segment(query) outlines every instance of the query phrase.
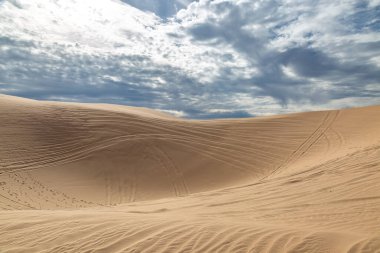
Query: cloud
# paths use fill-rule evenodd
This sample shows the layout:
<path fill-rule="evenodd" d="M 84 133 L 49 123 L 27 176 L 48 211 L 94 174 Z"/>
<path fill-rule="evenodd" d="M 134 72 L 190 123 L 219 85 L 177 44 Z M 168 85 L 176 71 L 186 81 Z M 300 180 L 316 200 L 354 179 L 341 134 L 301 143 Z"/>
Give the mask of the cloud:
<path fill-rule="evenodd" d="M 206 113 L 202 111 L 194 110 L 188 110 L 185 115 L 192 115 L 192 118 L 199 119 L 217 119 L 224 118 L 222 119 L 233 118 L 242 118 L 253 117 L 255 116 L 251 114 L 246 111 L 241 110 L 225 111 L 210 111 Z"/>
<path fill-rule="evenodd" d="M 164 19 L 168 18 L 174 15 L 180 10 L 184 8 L 194 0 L 154 0 L 156 1 L 148 0 L 123 0 L 123 2 L 130 4 L 130 5 L 142 10 L 151 12 L 160 17 Z"/>
<path fill-rule="evenodd" d="M 378 18 L 374 17 L 379 11 L 379 7 L 370 10 L 369 4 L 358 4 L 354 1 L 333 3 L 329 1 L 301 1 L 204 1 L 196 4 L 191 8 L 179 14 L 184 27 L 195 43 L 207 44 L 221 49 L 232 46 L 236 54 L 243 55 L 258 72 L 251 76 L 251 85 L 261 89 L 260 94 L 276 98 L 283 104 L 306 101 L 314 103 L 324 103 L 333 98 L 341 87 L 359 92 L 357 96 L 368 94 L 366 86 L 380 82 L 378 58 L 380 51 L 377 47 L 379 42 Z M 198 16 L 192 15 L 186 12 L 198 13 L 205 9 L 208 15 Z M 378 35 L 374 42 L 370 37 L 367 43 L 360 41 L 375 34 Z M 196 18 L 186 19 L 190 16 Z"/>
<path fill-rule="evenodd" d="M 380 102 L 380 46 L 379 15 L 380 7 L 378 1 L 300 1 L 278 0 L 261 1 L 235 0 L 166 1 L 102 0 L 62 0 L 52 1 L 2 0 L 0 4 L 0 92 L 34 98 L 92 102 L 107 102 L 155 108 L 192 118 L 242 117 L 296 111 L 372 104 Z"/>

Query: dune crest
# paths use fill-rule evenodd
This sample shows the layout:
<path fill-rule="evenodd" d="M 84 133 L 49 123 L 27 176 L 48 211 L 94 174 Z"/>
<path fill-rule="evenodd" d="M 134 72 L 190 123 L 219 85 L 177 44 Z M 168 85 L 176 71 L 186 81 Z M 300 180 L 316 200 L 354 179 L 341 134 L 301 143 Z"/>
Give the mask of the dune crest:
<path fill-rule="evenodd" d="M 380 250 L 380 106 L 232 120 L 184 120 L 149 109 L 96 104 L 45 102 L 0 95 L 0 251 L 13 252 L 375 252 Z"/>

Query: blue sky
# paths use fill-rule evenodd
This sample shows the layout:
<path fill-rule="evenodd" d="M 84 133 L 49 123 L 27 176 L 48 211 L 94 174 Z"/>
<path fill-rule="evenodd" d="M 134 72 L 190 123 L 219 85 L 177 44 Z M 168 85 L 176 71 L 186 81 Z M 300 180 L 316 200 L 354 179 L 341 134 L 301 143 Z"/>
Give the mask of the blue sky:
<path fill-rule="evenodd" d="M 380 104 L 380 0 L 343 1 L 317 0 L 163 0 L 0 0 L 0 93 L 46 100 L 113 103 L 154 108 L 183 117 L 198 118 L 246 117 L 273 114 Z"/>

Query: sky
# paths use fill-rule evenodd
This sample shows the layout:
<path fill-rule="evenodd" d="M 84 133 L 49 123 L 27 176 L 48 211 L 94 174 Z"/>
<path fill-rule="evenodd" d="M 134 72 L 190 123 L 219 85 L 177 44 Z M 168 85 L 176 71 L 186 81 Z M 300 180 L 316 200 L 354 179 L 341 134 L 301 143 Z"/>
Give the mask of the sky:
<path fill-rule="evenodd" d="M 181 0 L 0 0 L 0 93 L 36 99 L 47 100 L 121 104 L 147 107 L 167 112 L 180 117 L 201 119 L 249 117 L 304 111 L 342 108 L 380 104 L 380 0 Z"/>

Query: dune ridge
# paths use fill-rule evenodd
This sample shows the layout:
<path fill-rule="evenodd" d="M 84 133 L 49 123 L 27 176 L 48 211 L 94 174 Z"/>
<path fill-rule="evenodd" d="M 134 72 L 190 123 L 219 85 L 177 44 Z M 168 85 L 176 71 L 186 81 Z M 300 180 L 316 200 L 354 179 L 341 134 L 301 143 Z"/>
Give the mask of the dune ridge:
<path fill-rule="evenodd" d="M 351 252 L 380 252 L 380 106 L 282 115 L 245 119 L 199 120 L 184 120 L 149 109 L 97 104 L 64 103 L 32 100 L 0 95 L 0 252 Z"/>

